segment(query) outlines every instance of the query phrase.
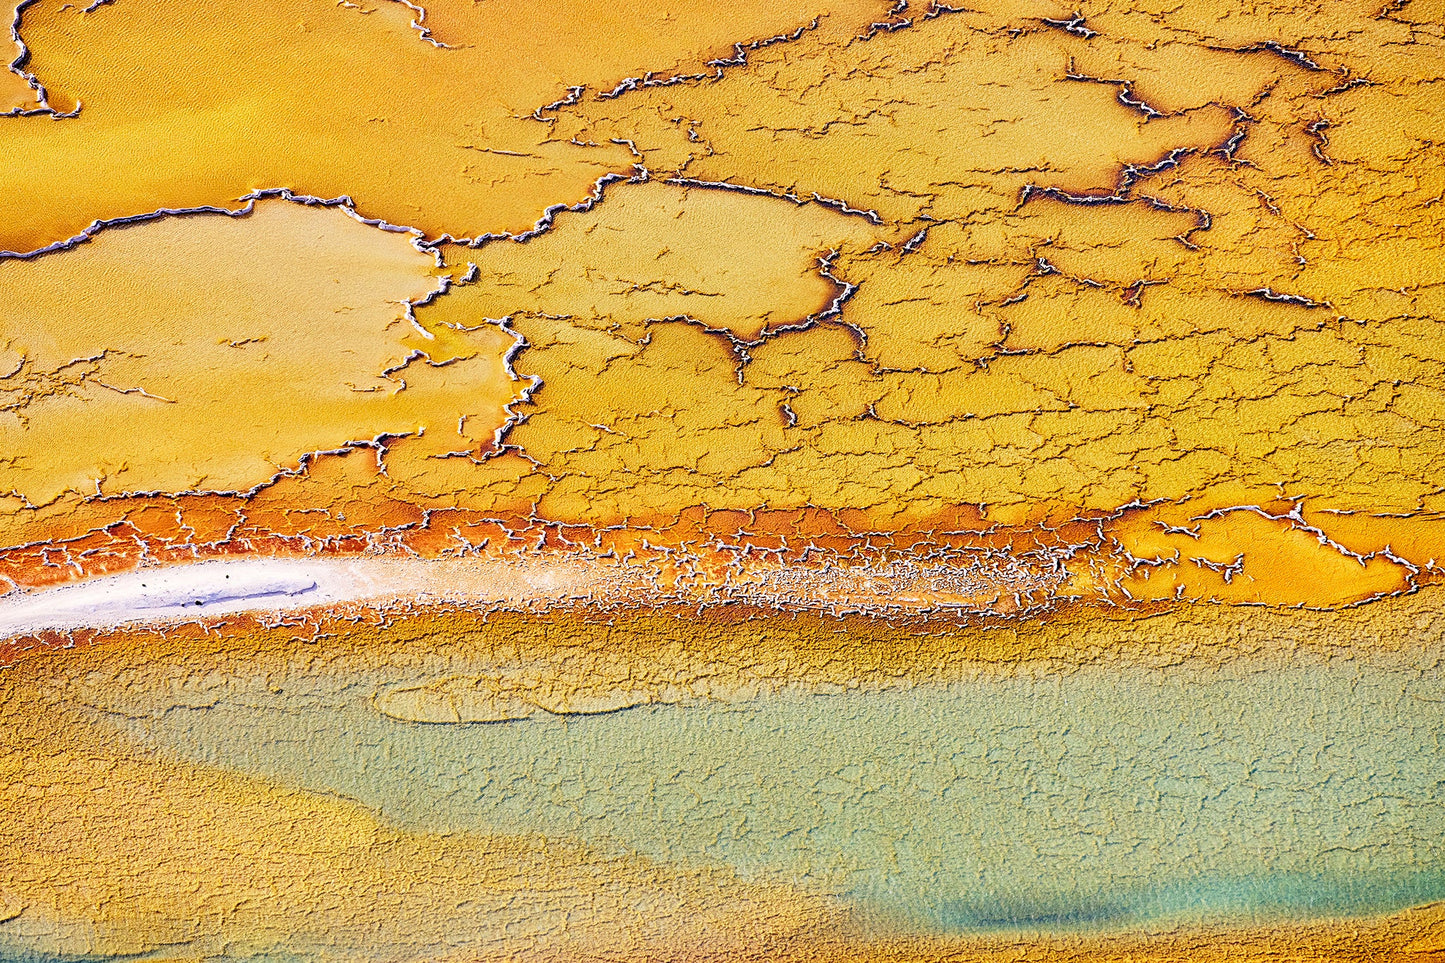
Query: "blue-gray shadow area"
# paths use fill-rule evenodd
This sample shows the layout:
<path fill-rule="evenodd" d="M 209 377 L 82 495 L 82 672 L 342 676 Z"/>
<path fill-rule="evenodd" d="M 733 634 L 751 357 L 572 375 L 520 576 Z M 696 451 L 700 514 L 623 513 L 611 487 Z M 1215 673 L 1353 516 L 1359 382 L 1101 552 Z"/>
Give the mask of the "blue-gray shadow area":
<path fill-rule="evenodd" d="M 1010 931 L 1030 933 L 1070 932 L 1121 929 L 1161 920 L 1226 918 L 1233 922 L 1274 922 L 1284 919 L 1353 918 L 1377 915 L 1445 899 L 1445 871 L 1425 870 L 1386 878 L 1301 873 L 1213 879 L 1201 877 L 1154 890 L 1143 890 L 1126 897 L 1116 893 L 1110 898 L 1083 895 L 1072 900 L 1012 901 L 961 898 L 944 900 L 933 906 L 874 906 L 869 908 L 885 917 L 894 910 L 914 928 L 949 933 L 971 933 Z"/>
<path fill-rule="evenodd" d="M 1055 901 L 1041 902 L 1004 902 L 955 899 L 942 903 L 934 913 L 923 917 L 929 928 L 944 932 L 1034 931 L 1051 932 L 1121 926 L 1135 920 L 1139 915 L 1132 904 L 1091 900 L 1072 904 Z"/>

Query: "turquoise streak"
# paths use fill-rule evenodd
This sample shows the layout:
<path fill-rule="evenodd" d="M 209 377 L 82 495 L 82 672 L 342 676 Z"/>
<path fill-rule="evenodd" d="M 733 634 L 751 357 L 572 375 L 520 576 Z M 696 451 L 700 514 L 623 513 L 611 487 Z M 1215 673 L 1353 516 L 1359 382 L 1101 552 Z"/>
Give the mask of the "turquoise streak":
<path fill-rule="evenodd" d="M 746 877 L 786 881 L 847 899 L 880 929 L 929 932 L 1098 929 L 1176 920 L 1307 918 L 1378 913 L 1445 898 L 1445 684 L 1433 668 L 1341 659 L 1302 666 L 1237 665 L 1221 670 L 1082 669 L 1060 677 L 984 679 L 955 685 L 827 695 L 787 692 L 743 703 L 646 706 L 604 715 L 541 718 L 497 724 L 433 725 L 399 722 L 374 711 L 369 696 L 392 677 L 301 682 L 268 695 L 237 694 L 204 708 L 174 708 L 128 727 L 163 753 L 354 798 L 397 825 L 421 830 L 548 834 L 681 864 L 731 867 Z"/>

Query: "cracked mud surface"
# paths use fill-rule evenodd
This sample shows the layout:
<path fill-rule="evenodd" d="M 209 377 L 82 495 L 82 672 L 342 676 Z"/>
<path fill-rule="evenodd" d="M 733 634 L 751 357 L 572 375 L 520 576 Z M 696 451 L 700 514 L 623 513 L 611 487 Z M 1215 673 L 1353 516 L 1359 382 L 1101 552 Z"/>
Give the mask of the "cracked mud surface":
<path fill-rule="evenodd" d="M 589 676 L 533 638 L 540 665 L 496 653 L 427 677 L 385 679 L 385 725 L 519 724 L 696 701 L 763 698 L 783 681 L 821 698 L 834 687 L 971 686 L 1032 661 L 1063 678 L 1082 669 L 1047 632 L 1088 631 L 1118 664 L 1206 665 L 1253 649 L 1235 621 L 1264 618 L 1278 638 L 1323 645 L 1377 622 L 1363 654 L 1389 650 L 1418 676 L 1435 671 L 1432 611 L 1445 557 L 1445 109 L 1445 13 L 1436 2 L 939 3 L 525 4 L 511 0 L 23 3 L 14 8 L 15 59 L 0 90 L 0 579 L 14 612 L 85 608 L 45 589 L 199 560 L 344 559 L 370 588 L 336 587 L 334 611 L 238 615 L 168 630 L 187 643 L 164 655 L 194 681 L 292 665 L 283 639 L 349 618 L 383 651 L 396 624 L 448 632 L 467 604 L 524 625 L 692 611 L 670 655 L 647 655 L 658 626 L 616 642 L 621 667 Z M 94 705 L 68 702 L 50 737 L 16 721 L 14 739 L 70 741 L 96 773 L 123 757 L 133 780 L 83 801 L 85 776 L 24 754 L 7 814 L 53 784 L 78 827 L 131 800 L 182 834 L 154 865 L 208 852 L 196 907 L 164 909 L 187 884 L 154 866 L 104 921 L 45 889 L 43 859 L 23 883 L 0 875 L 0 951 L 27 960 L 151 952 L 410 959 L 530 953 L 537 958 L 788 957 L 928 958 L 941 952 L 1099 957 L 1289 953 L 1407 959 L 1440 949 L 1430 914 L 1379 915 L 1445 896 L 1445 890 L 1321 916 L 1373 915 L 1369 924 L 1207 916 L 1183 936 L 1057 935 L 1110 914 L 1051 896 L 958 919 L 1031 921 L 1066 943 L 950 943 L 938 906 L 887 934 L 860 923 L 844 889 L 726 859 L 703 868 L 634 840 L 612 854 L 585 832 L 456 827 L 460 850 L 386 820 L 384 802 L 313 796 L 342 777 L 220 759 L 203 739 L 178 755 L 96 722 Z M 154 644 L 146 630 L 105 631 L 145 610 L 185 620 L 185 600 L 140 595 L 80 622 L 33 619 L 0 653 L 17 674 L 7 719 L 84 672 Z M 703 664 L 694 641 L 727 636 L 736 610 L 810 625 Z M 888 670 L 850 657 L 815 672 L 788 652 L 831 652 L 829 618 L 883 652 Z M 394 557 L 452 566 L 428 608 L 382 570 Z M 357 888 L 322 907 L 335 862 L 308 824 L 334 822 Z M 252 906 L 262 889 L 312 894 L 305 923 Z M 457 937 L 405 927 L 440 904 L 472 907 Z M 261 640 L 241 664 L 203 665 L 211 637 Z M 248 879 L 220 854 L 244 844 L 287 870 Z M 218 793 L 242 830 L 228 843 L 194 807 Z M 331 671 L 344 693 L 387 675 L 360 657 Z M 953 662 L 1015 632 L 977 678 L 955 677 Z M 404 874 L 452 881 L 389 906 Z M 1409 703 L 1425 744 L 1442 730 L 1437 705 Z M 1147 653 L 1123 638 L 1167 623 L 1184 620 Z M 77 843 L 88 871 L 105 876 L 118 854 Z M 395 609 L 356 607 L 378 584 L 397 594 Z M 2 844 L 24 853 L 42 830 L 27 823 Z M 962 633 L 920 648 L 910 632 Z"/>
<path fill-rule="evenodd" d="M 827 9 L 769 35 L 740 8 L 732 48 L 678 14 L 637 45 L 553 51 L 524 87 L 503 73 L 489 79 L 512 105 L 506 130 L 435 111 L 500 34 L 466 3 L 429 10 L 426 23 L 447 46 L 421 43 L 403 4 L 276 7 L 235 18 L 223 6 L 58 8 L 32 2 L 18 12 L 27 74 L 61 114 L 95 91 L 79 116 L 7 118 L 17 192 L 6 244 L 19 253 L 60 245 L 92 221 L 207 204 L 237 210 L 246 190 L 287 188 L 306 198 L 343 198 L 361 217 L 409 227 L 447 290 L 429 299 L 399 278 L 388 290 L 412 327 L 377 316 L 407 352 L 347 375 L 322 337 L 287 350 L 331 391 L 380 390 L 340 424 L 324 403 L 294 420 L 286 440 L 238 431 L 233 416 L 197 405 L 164 412 L 169 423 L 216 440 L 193 457 L 127 435 L 187 377 L 153 354 L 104 400 L 139 416 L 112 432 L 121 413 L 93 422 L 108 444 L 72 444 L 76 465 L 26 466 L 26 448 L 67 429 L 65 397 L 107 383 L 97 351 L 142 351 L 98 330 L 74 346 L 26 348 L 67 302 L 40 289 L 62 283 L 80 303 L 101 301 L 105 257 L 131 259 L 130 245 L 194 250 L 186 286 L 260 308 L 235 325 L 195 300 L 172 308 L 175 321 L 240 343 L 275 326 L 275 272 L 227 273 L 199 253 L 228 230 L 255 246 L 238 257 L 290 262 L 292 283 L 323 289 L 349 270 L 296 256 L 271 208 L 226 228 L 210 217 L 169 218 L 95 232 L 73 249 L 4 265 L 6 289 L 38 307 L 11 322 L 4 388 L 11 446 L 3 527 L 11 544 L 80 541 L 92 555 L 108 524 L 162 555 L 178 541 L 144 516 L 206 514 L 275 540 L 374 542 L 398 515 L 424 528 L 418 509 L 463 509 L 462 524 L 427 539 L 466 551 L 481 519 L 505 519 L 510 532 L 552 524 L 668 531 L 681 550 L 689 513 L 782 511 L 767 529 L 841 528 L 857 547 L 869 531 L 980 532 L 973 545 L 1052 543 L 1080 595 L 1114 602 L 1175 597 L 1328 605 L 1376 597 L 1434 579 L 1439 511 L 1437 411 L 1445 362 L 1436 312 L 1441 279 L 1431 63 L 1439 58 L 1439 26 L 1419 10 L 1328 4 L 1312 15 L 1251 6 L 1222 19 L 1192 8 L 1055 10 L 1049 7 Z M 362 70 L 386 69 L 427 89 L 357 76 L 352 98 L 325 93 L 319 62 L 346 37 Z M 125 175 L 34 178 L 52 150 L 127 165 Z M 182 150 L 204 173 L 115 146 L 172 117 L 182 139 L 149 137 L 154 149 Z M 407 104 L 405 128 L 386 135 L 383 112 L 352 124 L 336 114 L 387 96 Z M 335 473 L 364 485 L 371 518 L 340 523 Z M 318 153 L 263 141 L 317 128 L 304 111 L 324 108 L 340 142 L 305 135 Z M 274 109 L 247 93 L 264 78 L 266 97 L 306 95 L 263 125 L 224 112 Z M 366 442 L 378 453 L 376 471 L 322 465 L 328 453 Z M 286 519 L 233 496 L 277 479 Z M 286 216 L 300 233 L 336 215 L 314 204 Z M 427 163 L 341 163 L 391 149 Z M 235 58 L 248 30 L 276 61 Z M 145 36 L 185 35 L 159 65 Z M 229 551 L 236 542 L 180 538 L 181 551 Z M 183 139 L 245 132 L 246 148 Z M 293 17 L 279 47 L 264 17 Z M 12 555 L 22 585 L 49 579 Z M 1085 540 L 1059 530 L 1082 520 L 1100 532 Z M 309 86 L 277 78 L 310 69 Z M 284 393 L 257 403 L 306 405 Z M 96 504 L 92 495 L 150 495 Z"/>

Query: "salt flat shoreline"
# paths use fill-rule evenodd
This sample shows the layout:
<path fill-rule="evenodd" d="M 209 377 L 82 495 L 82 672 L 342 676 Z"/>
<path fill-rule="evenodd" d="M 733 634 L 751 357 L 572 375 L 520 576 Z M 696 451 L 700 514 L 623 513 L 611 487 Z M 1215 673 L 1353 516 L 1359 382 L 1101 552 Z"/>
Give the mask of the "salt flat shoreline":
<path fill-rule="evenodd" d="M 643 603 L 651 606 L 733 604 L 885 617 L 960 616 L 1019 616 L 1044 613 L 1063 598 L 1031 606 L 1022 601 L 1021 590 L 1046 588 L 1045 583 L 1003 578 L 986 567 L 899 561 L 878 565 L 829 566 L 761 565 L 716 574 L 717 582 L 662 573 L 646 566 L 632 567 L 618 561 L 570 557 L 521 559 L 428 559 L 412 557 L 288 558 L 252 556 L 144 568 L 43 589 L 18 589 L 0 597 L 0 640 L 36 633 L 177 624 L 233 615 L 276 615 L 349 606 L 385 607 L 400 604 L 446 604 L 505 608 L 544 607 L 577 602 L 592 604 Z"/>

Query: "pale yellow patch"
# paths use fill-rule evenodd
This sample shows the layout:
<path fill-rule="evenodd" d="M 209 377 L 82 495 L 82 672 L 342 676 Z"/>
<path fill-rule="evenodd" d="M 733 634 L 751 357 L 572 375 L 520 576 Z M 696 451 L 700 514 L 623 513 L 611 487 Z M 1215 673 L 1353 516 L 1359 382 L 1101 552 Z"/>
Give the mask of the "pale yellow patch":
<path fill-rule="evenodd" d="M 473 356 L 442 368 L 410 355 L 402 340 L 416 332 L 404 315 L 406 300 L 424 297 L 438 286 L 431 257 L 413 249 L 407 237 L 361 224 L 343 212 L 278 201 L 261 202 L 249 217 L 193 216 L 104 231 L 92 241 L 68 252 L 0 264 L 0 296 L 13 307 L 0 331 L 5 351 L 0 378 L 0 485 L 38 503 L 64 493 L 250 489 L 310 453 L 390 434 L 424 434 L 428 450 L 470 449 L 491 437 L 515 388 L 500 359 L 511 338 L 491 328 L 476 336 Z"/>

